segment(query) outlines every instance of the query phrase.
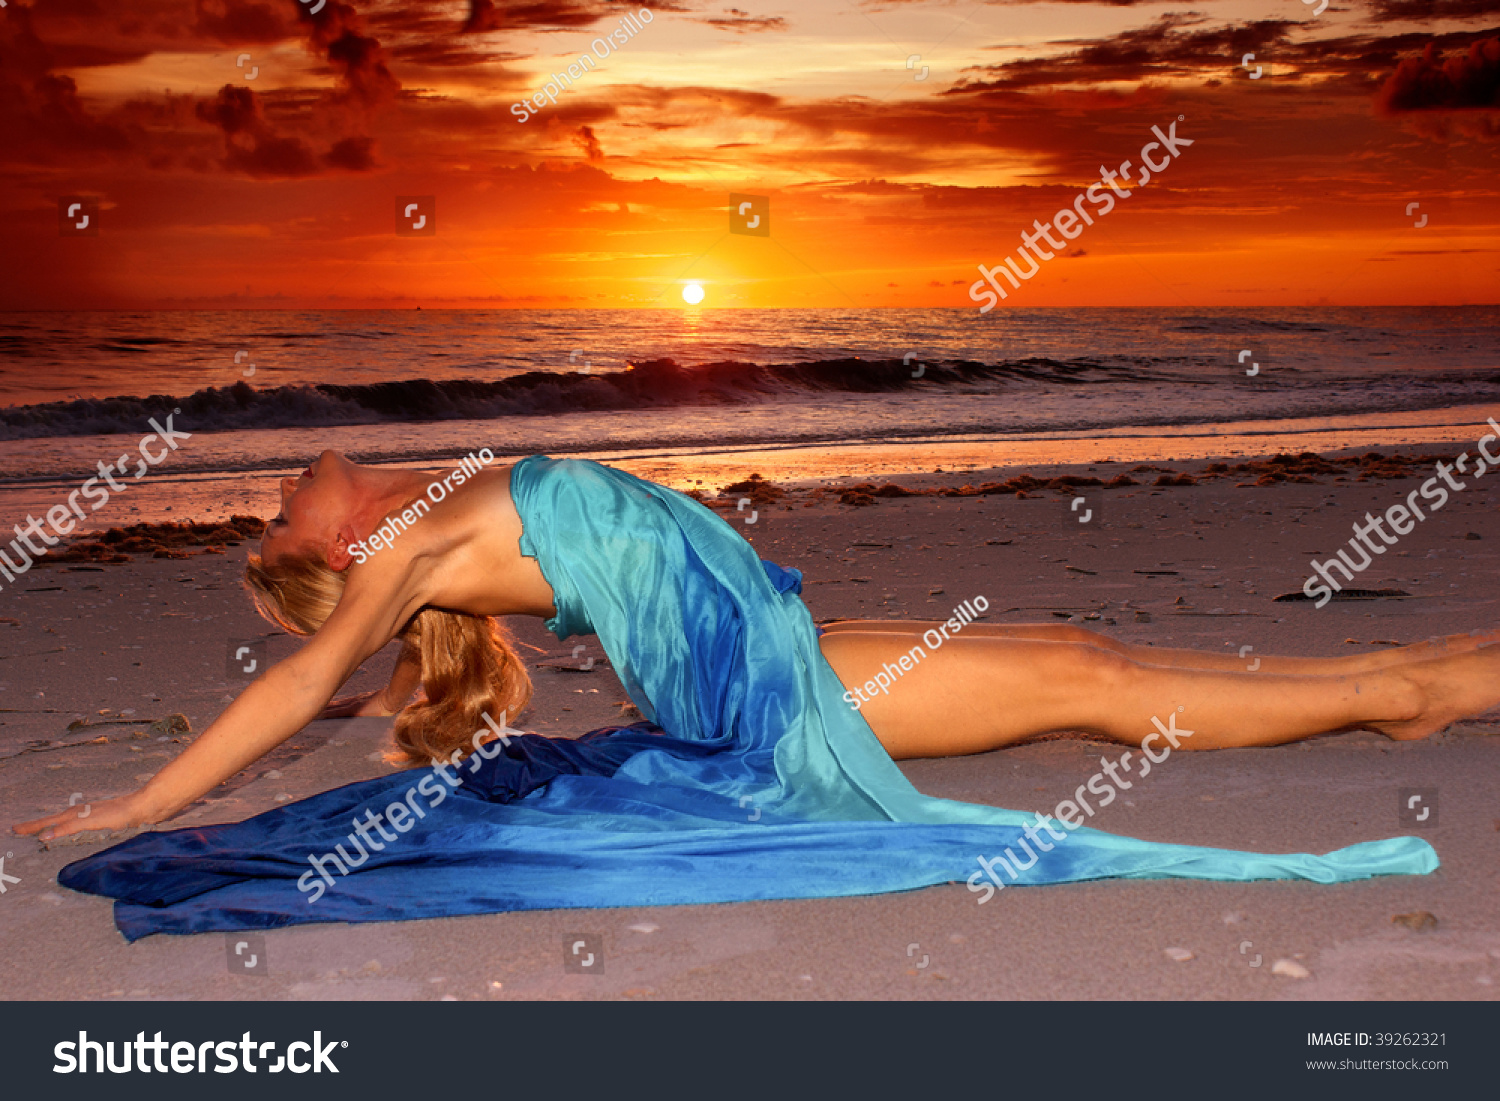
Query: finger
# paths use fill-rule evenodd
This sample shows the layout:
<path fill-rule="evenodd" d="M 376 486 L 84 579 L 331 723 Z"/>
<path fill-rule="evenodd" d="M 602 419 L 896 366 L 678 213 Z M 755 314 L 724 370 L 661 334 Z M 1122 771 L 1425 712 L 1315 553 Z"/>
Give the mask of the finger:
<path fill-rule="evenodd" d="M 52 824 L 62 820 L 68 812 L 61 812 L 38 819 L 14 825 L 12 829 L 15 834 L 24 836 L 35 834 Z"/>
<path fill-rule="evenodd" d="M 100 823 L 86 820 L 75 814 L 71 816 L 63 816 L 63 820 L 41 831 L 39 839 L 45 841 L 56 840 L 74 834 L 84 832 L 102 830 L 111 828 Z"/>
<path fill-rule="evenodd" d="M 109 828 L 96 821 L 85 823 L 85 815 L 79 810 L 73 809 L 65 811 L 15 827 L 16 831 L 24 835 L 37 834 L 40 840 L 49 841 L 77 832 Z"/>

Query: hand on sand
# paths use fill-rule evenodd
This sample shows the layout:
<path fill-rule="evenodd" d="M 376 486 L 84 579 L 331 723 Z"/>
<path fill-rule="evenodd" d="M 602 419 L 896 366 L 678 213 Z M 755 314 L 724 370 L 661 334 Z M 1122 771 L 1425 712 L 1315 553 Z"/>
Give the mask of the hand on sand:
<path fill-rule="evenodd" d="M 148 823 L 150 819 L 134 796 L 126 796 L 78 807 L 73 807 L 49 816 L 13 826 L 13 832 L 19 835 L 38 834 L 41 841 L 57 840 L 72 834 L 90 831 L 121 830 Z"/>
<path fill-rule="evenodd" d="M 326 705 L 318 716 L 319 720 L 352 717 L 386 717 L 395 713 L 387 704 L 384 695 L 384 690 L 376 690 L 355 696 L 335 700 Z"/>

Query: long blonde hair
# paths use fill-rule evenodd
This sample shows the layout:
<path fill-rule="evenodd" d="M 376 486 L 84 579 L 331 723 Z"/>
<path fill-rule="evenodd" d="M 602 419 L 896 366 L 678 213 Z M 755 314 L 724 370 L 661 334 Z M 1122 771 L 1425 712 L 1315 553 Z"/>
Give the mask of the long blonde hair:
<path fill-rule="evenodd" d="M 427 607 L 415 614 L 398 637 L 420 655 L 422 698 L 396 713 L 394 736 L 399 755 L 408 764 L 425 764 L 449 759 L 456 748 L 472 752 L 475 732 L 488 730 L 483 713 L 500 722 L 514 721 L 530 701 L 533 683 L 504 626 L 494 617 L 469 615 Z M 313 555 L 286 555 L 273 567 L 267 567 L 258 554 L 249 556 L 244 579 L 261 614 L 293 634 L 313 635 L 333 612 L 343 594 L 347 577 Z"/>

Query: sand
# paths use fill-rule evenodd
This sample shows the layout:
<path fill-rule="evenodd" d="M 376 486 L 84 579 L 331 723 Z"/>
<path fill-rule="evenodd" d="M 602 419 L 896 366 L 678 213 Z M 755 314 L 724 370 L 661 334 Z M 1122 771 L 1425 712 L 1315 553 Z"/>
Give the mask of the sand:
<path fill-rule="evenodd" d="M 58 887 L 57 869 L 108 842 L 90 834 L 52 844 L 6 835 L 0 939 L 26 949 L 0 954 L 0 997 L 8 999 L 298 999 L 881 998 L 1494 999 L 1500 995 L 1499 727 L 1480 719 L 1420 743 L 1395 743 L 1372 733 L 1334 735 L 1287 747 L 1178 754 L 1092 824 L 1147 839 L 1270 851 L 1318 851 L 1413 831 L 1433 842 L 1444 864 L 1436 874 L 1343 884 L 1129 881 L 1008 889 L 983 906 L 962 884 L 876 897 L 614 910 L 513 913 L 401 923 L 305 926 L 263 933 L 264 975 L 232 972 L 223 934 L 151 938 L 128 946 L 111 924 L 111 902 Z M 1498 521 L 1484 481 L 1455 496 L 1361 576 L 1361 586 L 1406 591 L 1408 596 L 1314 606 L 1272 599 L 1301 588 L 1312 552 L 1329 557 L 1357 518 L 1401 500 L 1431 472 L 1422 461 L 1341 469 L 1258 485 L 1262 474 L 1240 471 L 1186 485 L 1080 489 L 1108 526 L 1081 526 L 1066 494 L 1050 488 L 972 496 L 879 496 L 884 484 L 953 492 L 1017 478 L 1180 479 L 1128 463 L 867 478 L 733 493 L 718 505 L 767 558 L 803 569 L 814 618 L 945 616 L 959 601 L 985 595 L 991 623 L 1076 622 L 1125 641 L 1258 654 L 1348 654 L 1496 624 Z M 36 569 L 0 593 L 0 800 L 6 824 L 134 789 L 194 736 L 149 722 L 180 714 L 200 733 L 247 681 L 228 666 L 233 649 L 264 640 L 263 659 L 277 660 L 301 644 L 256 618 L 238 582 L 248 544 L 182 558 Z M 384 774 L 388 719 L 319 721 L 164 827 L 235 820 L 345 782 Z M 926 793 L 1013 807 L 1048 810 L 1119 749 L 1069 736 L 966 758 L 903 763 L 903 770 Z M 592 670 L 569 669 L 574 653 L 529 620 L 511 622 L 535 663 L 536 701 L 520 728 L 567 736 L 619 720 L 625 695 L 594 645 Z M 1398 788 L 1437 788 L 1438 822 L 1415 830 L 1398 822 Z M 603 972 L 566 972 L 563 941 L 581 932 L 600 938 Z M 352 691 L 378 686 L 395 658 L 392 646 L 355 675 Z M 751 472 L 703 473 L 708 493 Z M 1207 461 L 1155 464 L 1202 478 Z M 1285 959 L 1308 977 L 1272 972 Z"/>

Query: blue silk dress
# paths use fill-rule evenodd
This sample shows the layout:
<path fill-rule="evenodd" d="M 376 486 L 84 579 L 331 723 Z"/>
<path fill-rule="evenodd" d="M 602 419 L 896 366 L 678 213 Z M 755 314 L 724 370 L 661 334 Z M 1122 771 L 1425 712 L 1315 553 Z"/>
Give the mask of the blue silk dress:
<path fill-rule="evenodd" d="M 683 495 L 593 462 L 532 456 L 515 465 L 510 490 L 524 526 L 520 550 L 537 560 L 555 595 L 556 616 L 546 626 L 560 639 L 594 633 L 646 722 L 592 732 L 575 741 L 525 734 L 441 772 L 423 768 L 344 786 L 234 824 L 145 833 L 63 868 L 58 879 L 64 886 L 116 898 L 116 923 L 125 936 L 264 928 L 311 922 L 395 920 L 524 909 L 637 906 L 875 894 L 977 879 L 979 857 L 1008 853 L 1024 885 L 1116 877 L 1233 880 L 1301 878 L 1330 883 L 1384 874 L 1422 874 L 1438 867 L 1432 847 L 1411 836 L 1363 843 L 1323 855 L 1250 853 L 1134 840 L 1082 826 L 1037 852 L 1022 831 L 1031 813 L 922 796 L 881 747 L 820 651 L 815 626 L 800 597 L 800 574 L 765 562 L 721 517 Z M 370 829 L 370 811 L 391 828 Z"/>

